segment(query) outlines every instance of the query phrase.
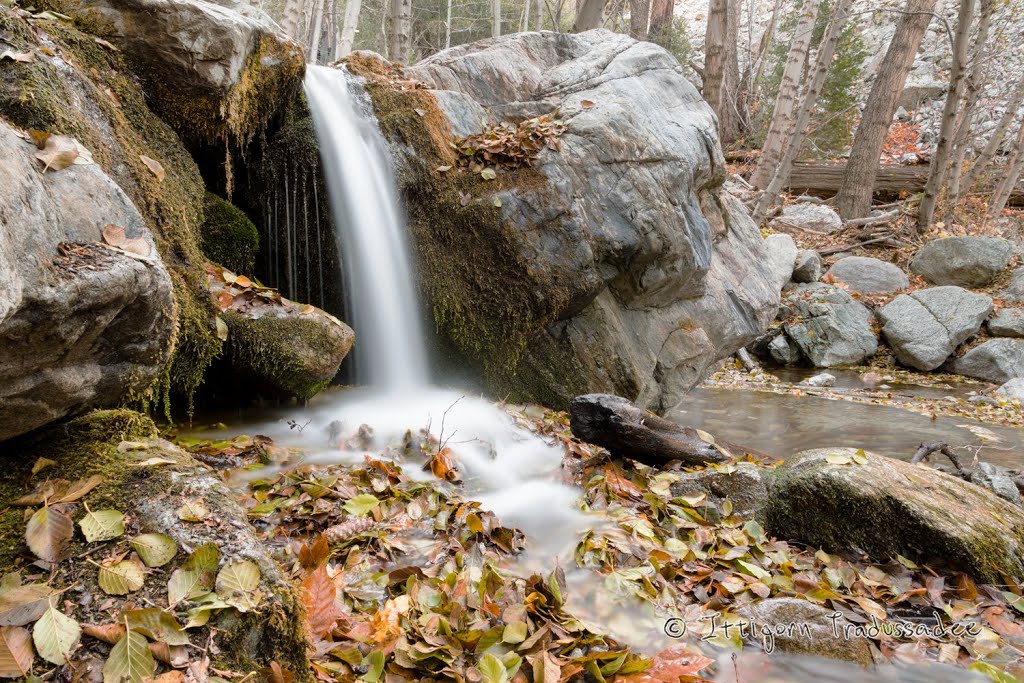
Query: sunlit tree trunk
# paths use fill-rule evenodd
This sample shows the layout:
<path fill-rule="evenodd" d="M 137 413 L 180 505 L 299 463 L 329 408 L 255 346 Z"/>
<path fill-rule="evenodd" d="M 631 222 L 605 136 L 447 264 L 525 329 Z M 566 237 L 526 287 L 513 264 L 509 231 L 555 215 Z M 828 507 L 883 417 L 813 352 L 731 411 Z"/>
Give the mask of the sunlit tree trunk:
<path fill-rule="evenodd" d="M 962 185 L 965 190 L 970 192 L 975 184 L 982 176 L 998 151 L 1015 118 L 1017 110 L 1024 104 L 1024 75 L 1022 75 L 1015 88 L 1008 100 L 1004 113 L 983 150 L 964 177 Z"/>
<path fill-rule="evenodd" d="M 307 61 L 312 64 L 318 63 L 319 53 L 324 15 L 324 4 L 325 0 L 315 0 L 312 7 L 309 37 L 307 43 Z"/>
<path fill-rule="evenodd" d="M 341 33 L 338 43 L 335 57 L 339 58 L 350 53 L 353 48 L 356 31 L 358 26 L 361 9 L 361 0 L 347 0 Z"/>
<path fill-rule="evenodd" d="M 933 15 L 936 0 L 909 0 L 897 24 L 892 40 L 881 62 L 854 138 L 851 152 L 836 202 L 840 215 L 847 220 L 867 215 L 873 192 L 874 180 L 879 166 L 881 152 L 908 75 L 921 42 Z"/>
<path fill-rule="evenodd" d="M 393 62 L 407 63 L 410 57 L 411 49 L 411 0 L 390 0 L 389 22 L 390 26 L 389 57 Z"/>
<path fill-rule="evenodd" d="M 963 93 L 963 85 L 967 62 L 970 29 L 973 21 L 976 0 L 961 0 L 958 15 L 958 23 L 954 38 L 953 57 L 949 87 L 944 105 L 938 141 L 930 165 L 928 178 L 919 208 L 917 227 L 919 232 L 924 233 L 933 220 L 938 197 L 944 185 L 957 119 L 957 115 Z"/>
<path fill-rule="evenodd" d="M 759 190 L 766 188 L 781 159 L 784 149 L 784 143 L 795 118 L 796 100 L 806 64 L 819 4 L 819 0 L 805 0 L 790 45 L 768 131 L 757 165 L 750 179 L 750 183 Z"/>
<path fill-rule="evenodd" d="M 501 0 L 492 0 L 492 37 L 499 37 L 502 33 L 502 5 Z"/>
<path fill-rule="evenodd" d="M 651 8 L 651 4 L 650 0 L 630 0 L 630 35 L 637 40 L 647 40 L 649 35 L 649 27 Z"/>
<path fill-rule="evenodd" d="M 305 8 L 305 0 L 285 0 L 281 24 L 282 28 L 287 36 L 296 40 L 301 40 L 300 31 Z"/>
<path fill-rule="evenodd" d="M 598 28 L 602 25 L 603 13 L 607 0 L 581 0 L 578 6 L 578 10 L 575 22 L 573 28 L 573 32 L 580 32 Z"/>
<path fill-rule="evenodd" d="M 674 0 L 652 0 L 649 27 L 649 37 L 652 39 L 659 37 L 667 30 L 671 28 L 674 11 Z"/>
<path fill-rule="evenodd" d="M 1022 122 L 1017 134 L 1014 149 L 1007 163 L 1006 172 L 997 186 L 993 194 L 990 206 L 990 216 L 997 217 L 1005 207 L 1014 188 L 1024 172 L 1024 122 Z"/>
<path fill-rule="evenodd" d="M 971 72 L 966 81 L 966 90 L 964 98 L 964 106 L 953 142 L 953 158 L 950 164 L 949 175 L 948 203 L 952 206 L 959 202 L 964 162 L 971 142 L 972 125 L 984 83 L 985 69 L 988 54 L 987 45 L 994 8 L 994 0 L 981 0 L 981 12 L 973 51 Z"/>

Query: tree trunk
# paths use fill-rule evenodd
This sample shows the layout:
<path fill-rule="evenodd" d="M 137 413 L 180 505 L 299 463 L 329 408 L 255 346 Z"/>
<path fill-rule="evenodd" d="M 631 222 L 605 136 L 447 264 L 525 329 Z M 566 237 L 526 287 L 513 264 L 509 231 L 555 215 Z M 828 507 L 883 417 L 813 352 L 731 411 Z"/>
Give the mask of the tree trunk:
<path fill-rule="evenodd" d="M 719 117 L 720 137 L 724 138 L 721 109 L 723 100 L 722 93 L 724 87 L 728 29 L 728 0 L 710 0 L 705 37 L 705 55 L 702 79 L 703 83 L 702 92 L 704 98 Z"/>
<path fill-rule="evenodd" d="M 752 87 L 750 96 L 752 100 L 756 99 L 757 94 L 755 90 L 761 82 L 767 60 L 764 57 L 771 43 L 774 36 L 782 0 L 776 0 L 773 4 L 772 14 L 769 23 L 758 44 L 757 50 L 751 63 L 757 66 L 752 69 L 753 73 L 751 80 Z M 751 17 L 750 22 L 754 21 Z"/>
<path fill-rule="evenodd" d="M 336 58 L 340 58 L 345 55 L 349 54 L 353 48 L 355 36 L 357 30 L 361 9 L 361 0 L 347 0 L 346 4 L 342 30 L 336 53 Z"/>
<path fill-rule="evenodd" d="M 630 34 L 634 39 L 644 41 L 648 39 L 651 7 L 651 0 L 630 0 Z"/>
<path fill-rule="evenodd" d="M 607 0 L 580 0 L 577 15 L 573 28 L 573 32 L 576 33 L 598 28 L 602 25 L 603 13 Z"/>
<path fill-rule="evenodd" d="M 1014 188 L 1024 169 L 1024 122 L 1022 122 L 1016 138 L 1014 150 L 1007 164 L 1007 171 L 994 191 L 990 206 L 990 215 L 997 218 L 1005 207 Z"/>
<path fill-rule="evenodd" d="M 445 49 L 451 48 L 452 20 L 452 10 L 453 0 L 447 0 L 446 5 L 445 37 Z"/>
<path fill-rule="evenodd" d="M 310 26 L 311 24 L 311 28 L 309 36 L 307 51 L 307 61 L 312 64 L 318 63 L 319 53 L 324 15 L 324 6 L 325 0 L 315 0 L 312 10 Z"/>
<path fill-rule="evenodd" d="M 295 40 L 301 39 L 300 33 L 305 7 L 305 0 L 285 0 L 281 25 L 283 30 L 287 36 Z"/>
<path fill-rule="evenodd" d="M 390 28 L 389 55 L 391 61 L 404 64 L 409 60 L 411 49 L 411 0 L 390 0 L 389 19 Z"/>
<path fill-rule="evenodd" d="M 1015 118 L 1017 111 L 1024 102 L 1024 75 L 1022 75 L 1008 101 L 1005 111 L 982 152 L 974 162 L 962 181 L 963 186 L 966 191 L 970 192 L 996 154 Z"/>
<path fill-rule="evenodd" d="M 847 22 L 849 9 L 852 0 L 836 0 L 828 30 L 818 50 L 813 76 L 802 98 L 796 118 L 783 143 L 784 151 L 780 161 L 764 191 L 758 200 L 753 213 L 755 221 L 760 224 L 788 181 L 793 166 L 807 137 L 810 121 L 831 67 L 838 43 Z"/>
<path fill-rule="evenodd" d="M 535 0 L 535 8 L 534 30 L 539 31 L 543 30 L 543 6 L 546 0 Z"/>
<path fill-rule="evenodd" d="M 747 129 L 747 119 L 743 105 L 743 89 L 740 80 L 738 56 L 739 50 L 739 32 L 741 3 L 737 0 L 732 0 L 728 5 L 726 33 L 726 44 L 724 75 L 721 96 L 722 101 L 720 119 L 722 127 L 724 143 L 731 143 L 740 137 Z"/>
<path fill-rule="evenodd" d="M 523 32 L 528 32 L 529 28 L 531 9 L 531 0 L 526 0 L 524 1 L 520 31 Z"/>
<path fill-rule="evenodd" d="M 492 37 L 499 37 L 502 33 L 502 4 L 501 0 L 492 0 L 492 31 L 491 33 Z"/>
<path fill-rule="evenodd" d="M 771 119 L 767 136 L 758 162 L 749 182 L 756 188 L 762 190 L 766 188 L 782 157 L 784 143 L 787 133 L 792 126 L 795 115 L 796 99 L 806 63 L 815 23 L 819 0 L 805 0 L 790 46 Z"/>
<path fill-rule="evenodd" d="M 973 21 L 976 0 L 961 0 L 958 15 L 958 23 L 954 39 L 950 83 L 943 109 L 938 142 L 930 164 L 929 178 L 919 207 L 917 227 L 919 233 L 925 233 L 933 220 L 938 197 L 945 183 L 947 167 L 957 120 L 957 115 L 963 91 L 963 84 L 967 61 L 970 29 Z"/>
<path fill-rule="evenodd" d="M 953 157 L 949 170 L 949 178 L 948 205 L 953 206 L 959 202 L 963 169 L 971 139 L 971 129 L 984 82 L 988 39 L 994 7 L 994 0 L 981 0 L 981 13 L 973 52 L 971 73 L 966 82 L 966 92 L 964 98 L 964 107 L 953 143 L 954 147 Z"/>
<path fill-rule="evenodd" d="M 662 35 L 667 29 L 671 27 L 674 10 L 674 0 L 652 0 L 652 7 L 649 28 L 649 36 L 652 40 Z"/>
<path fill-rule="evenodd" d="M 866 214 L 869 208 L 872 194 L 872 181 L 879 166 L 881 152 L 901 94 L 918 48 L 932 18 L 936 0 L 908 0 L 886 53 L 881 62 L 856 132 L 844 180 L 836 199 L 837 208 L 844 219 L 858 218 Z"/>

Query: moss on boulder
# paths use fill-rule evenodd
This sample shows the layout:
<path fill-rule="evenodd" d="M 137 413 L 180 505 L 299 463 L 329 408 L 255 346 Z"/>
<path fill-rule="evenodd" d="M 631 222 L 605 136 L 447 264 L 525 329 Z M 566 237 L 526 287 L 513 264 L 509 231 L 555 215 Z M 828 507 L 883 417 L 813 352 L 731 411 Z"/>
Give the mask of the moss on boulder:
<path fill-rule="evenodd" d="M 259 249 L 259 234 L 255 226 L 242 211 L 230 203 L 213 194 L 208 192 L 205 199 L 204 221 L 200 229 L 201 248 L 207 259 L 237 273 L 251 274 L 254 270 L 256 256 Z"/>
<path fill-rule="evenodd" d="M 862 550 L 883 561 L 898 554 L 927 561 L 943 561 L 988 583 L 1003 583 L 1006 576 L 1024 578 L 1024 510 L 1001 499 L 982 488 L 923 465 L 915 465 L 869 453 L 860 455 L 853 448 L 815 449 L 798 454 L 777 469 L 763 474 L 767 484 L 767 502 L 762 514 L 767 532 L 780 538 L 796 540 L 835 552 Z"/>

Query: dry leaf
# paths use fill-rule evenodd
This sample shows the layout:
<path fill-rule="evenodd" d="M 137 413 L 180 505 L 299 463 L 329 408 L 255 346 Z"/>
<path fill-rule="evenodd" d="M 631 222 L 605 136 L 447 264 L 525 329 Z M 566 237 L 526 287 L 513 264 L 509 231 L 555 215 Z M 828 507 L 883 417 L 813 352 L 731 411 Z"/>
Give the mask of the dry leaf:
<path fill-rule="evenodd" d="M 56 562 L 68 541 L 72 538 L 74 529 L 72 519 L 59 510 L 49 507 L 43 507 L 30 518 L 26 528 L 26 540 L 29 547 L 36 556 L 48 562 Z"/>
<path fill-rule="evenodd" d="M 336 595 L 336 588 L 333 580 L 329 577 L 325 566 L 321 565 L 302 581 L 302 597 L 306 610 L 306 620 L 310 633 L 318 638 L 324 638 L 331 632 L 339 617 L 340 613 L 335 603 Z"/>
<path fill-rule="evenodd" d="M 20 627 L 1 627 L 0 632 L 0 678 L 27 678 L 34 656 L 31 641 L 31 637 L 27 629 Z"/>
<path fill-rule="evenodd" d="M 590 109 L 595 106 L 595 102 L 587 99 L 583 99 L 585 100 L 581 100 L 580 105 L 582 109 Z"/>
<path fill-rule="evenodd" d="M 34 57 L 34 51 L 31 50 L 26 52 L 18 53 L 11 50 L 4 50 L 0 55 L 0 61 L 9 60 L 22 63 L 29 63 L 33 61 Z"/>
<path fill-rule="evenodd" d="M 140 155 L 140 159 L 160 182 L 164 180 L 166 173 L 164 167 L 157 161 L 145 155 Z"/>
<path fill-rule="evenodd" d="M 76 162 L 80 152 L 80 146 L 74 138 L 62 135 L 51 135 L 46 138 L 43 148 L 34 156 L 45 165 L 42 171 L 53 170 L 62 170 Z"/>

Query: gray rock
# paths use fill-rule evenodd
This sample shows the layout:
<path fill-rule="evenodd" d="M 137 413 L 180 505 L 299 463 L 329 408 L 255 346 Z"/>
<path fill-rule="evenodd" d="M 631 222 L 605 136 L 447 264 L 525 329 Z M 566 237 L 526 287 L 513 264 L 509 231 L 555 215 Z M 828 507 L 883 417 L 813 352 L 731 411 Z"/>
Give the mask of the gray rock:
<path fill-rule="evenodd" d="M 1009 380 L 1000 386 L 995 392 L 996 395 L 1010 399 L 1015 399 L 1024 403 L 1024 377 L 1018 377 Z"/>
<path fill-rule="evenodd" d="M 794 228 L 827 234 L 835 232 L 841 229 L 843 225 L 842 219 L 836 212 L 827 206 L 821 204 L 805 203 L 796 203 L 785 206 L 780 215 L 769 221 L 769 227 L 776 229 Z"/>
<path fill-rule="evenodd" d="M 1009 470 L 1005 467 L 982 461 L 970 473 L 969 480 L 973 483 L 989 490 L 1001 498 L 1020 507 L 1022 501 L 1020 493 Z"/>
<path fill-rule="evenodd" d="M 115 407 L 150 385 L 168 360 L 174 324 L 170 276 L 161 262 L 142 216 L 127 195 L 96 165 L 73 165 L 65 169 L 42 173 L 34 145 L 17 136 L 9 126 L 0 121 L 0 182 L 6 197 L 0 204 L 0 441 L 31 430 L 49 422 L 96 407 Z M 98 246 L 106 224 L 122 226 L 129 238 L 141 238 L 151 256 L 137 257 Z M 62 252 L 58 245 L 82 246 Z"/>
<path fill-rule="evenodd" d="M 978 236 L 963 236 L 934 240 L 918 251 L 911 263 L 911 271 L 936 285 L 957 285 L 965 287 L 978 287 L 990 284 L 1006 266 L 1012 257 L 1014 251 L 1010 242 L 1002 238 Z"/>
<path fill-rule="evenodd" d="M 820 256 L 816 251 L 810 250 L 799 250 L 795 262 L 791 278 L 794 282 L 803 283 L 809 283 L 816 282 L 820 279 L 822 272 L 822 261 Z"/>
<path fill-rule="evenodd" d="M 942 365 L 954 352 L 959 345 L 977 333 L 994 306 L 992 299 L 954 286 L 936 287 L 898 296 L 885 306 L 877 310 L 876 314 L 882 325 L 882 334 L 901 363 L 920 370 L 930 371 Z"/>
<path fill-rule="evenodd" d="M 711 504 L 719 508 L 728 499 L 732 505 L 732 514 L 744 518 L 752 518 L 758 515 L 766 500 L 766 488 L 761 476 L 762 468 L 752 463 L 738 462 L 735 470 L 727 473 L 716 469 L 708 469 L 679 473 L 678 480 L 671 483 L 671 495 L 675 497 L 705 494 Z"/>
<path fill-rule="evenodd" d="M 799 349 L 792 344 L 786 335 L 780 334 L 771 340 L 768 346 L 768 351 L 772 360 L 779 364 L 784 366 L 793 365 L 799 361 L 800 355 Z"/>
<path fill-rule="evenodd" d="M 896 265 L 870 257 L 851 256 L 838 260 L 827 272 L 848 287 L 849 291 L 867 294 L 889 294 L 909 287 L 909 280 L 906 274 Z"/>
<path fill-rule="evenodd" d="M 834 375 L 827 373 L 820 373 L 804 380 L 801 384 L 816 387 L 830 387 L 835 385 L 836 379 Z"/>
<path fill-rule="evenodd" d="M 1024 301 L 1024 266 L 1017 268 L 1013 271 L 1009 285 L 998 294 L 999 298 L 1009 301 L 1018 302 Z"/>
<path fill-rule="evenodd" d="M 450 249 L 451 227 L 417 217 L 417 201 L 424 216 L 432 216 L 438 198 L 422 191 L 435 169 L 403 174 L 401 180 L 413 213 L 411 226 L 421 253 L 436 256 L 435 267 L 420 269 L 422 287 L 430 296 L 440 331 L 463 357 L 478 365 L 509 357 L 512 337 L 523 338 L 526 347 L 514 367 L 490 385 L 493 390 L 512 390 L 550 405 L 567 407 L 576 393 L 601 392 L 625 395 L 644 407 L 662 411 L 678 403 L 716 362 L 756 339 L 776 315 L 780 289 L 766 272 L 764 239 L 739 202 L 722 189 L 726 174 L 713 112 L 690 83 L 675 58 L 656 45 L 602 30 L 579 33 L 521 33 L 455 47 L 431 56 L 403 71 L 432 90 L 461 93 L 436 99 L 441 112 L 467 130 L 467 112 L 485 113 L 484 124 L 523 120 L 557 111 L 566 127 L 560 151 L 542 150 L 531 171 L 542 185 L 495 191 L 502 205 L 452 257 L 451 268 L 442 265 Z M 393 145 L 412 169 L 421 168 L 431 152 Z"/>
<path fill-rule="evenodd" d="M 869 667 L 873 662 L 869 641 L 864 638 L 847 638 L 844 634 L 849 623 L 841 614 L 803 599 L 790 597 L 781 597 L 759 600 L 738 609 L 736 614 L 749 621 L 747 629 L 769 655 L 768 642 L 778 651 L 790 654 L 803 655 L 854 662 L 863 667 Z M 762 630 L 766 626 L 772 635 L 770 642 L 766 641 Z M 783 629 L 782 634 L 775 631 L 780 625 Z M 789 624 L 795 624 L 796 628 L 786 629 Z"/>
<path fill-rule="evenodd" d="M 766 532 L 779 538 L 796 540 L 837 553 L 862 550 L 877 559 L 886 560 L 897 554 L 915 558 L 943 560 L 985 582 L 1002 582 L 997 566 L 1014 578 L 1024 577 L 1024 510 L 977 486 L 931 468 L 868 453 L 864 464 L 853 461 L 855 449 L 837 448 L 806 451 L 789 459 L 766 478 L 768 502 L 762 513 Z M 833 455 L 844 456 L 839 464 L 827 461 Z"/>
<path fill-rule="evenodd" d="M 961 357 L 954 359 L 950 365 L 951 372 L 996 383 L 1004 383 L 1014 378 L 1024 377 L 1024 339 L 998 338 L 983 343 L 973 348 Z"/>
<path fill-rule="evenodd" d="M 766 265 L 773 282 L 780 291 L 789 281 L 794 270 L 794 264 L 798 254 L 798 250 L 791 236 L 781 233 L 768 235 L 764 242 L 767 258 Z"/>
<path fill-rule="evenodd" d="M 1011 337 L 1024 337 L 1024 309 L 1014 308 L 1005 308 L 998 311 L 996 315 L 989 320 L 987 324 L 988 329 L 991 334 L 996 336 Z"/>
<path fill-rule="evenodd" d="M 831 367 L 841 365 L 855 365 L 877 352 L 877 340 L 871 328 L 871 317 L 869 311 L 842 289 L 821 283 L 800 286 L 785 299 L 783 315 L 795 318 L 784 324 L 785 332 L 805 356 L 817 367 Z"/>

